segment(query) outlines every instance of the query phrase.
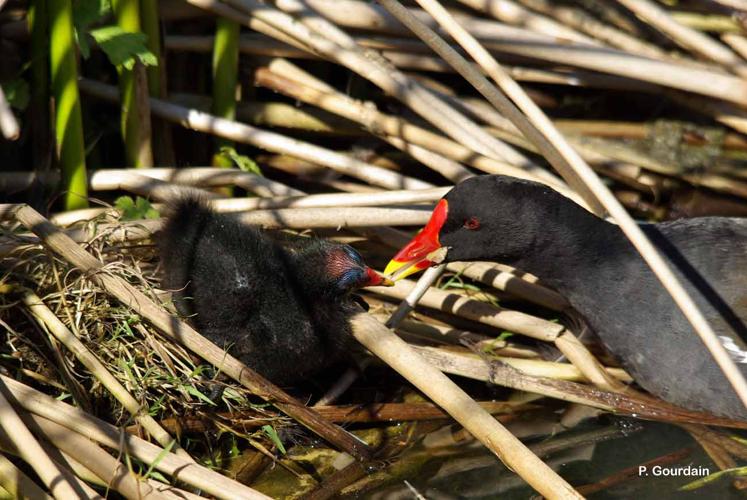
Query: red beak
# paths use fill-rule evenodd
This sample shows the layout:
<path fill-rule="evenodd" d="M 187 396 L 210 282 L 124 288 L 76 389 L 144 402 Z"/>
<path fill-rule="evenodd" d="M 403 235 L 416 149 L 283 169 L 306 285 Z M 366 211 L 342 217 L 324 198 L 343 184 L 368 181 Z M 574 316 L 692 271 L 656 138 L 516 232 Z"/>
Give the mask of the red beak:
<path fill-rule="evenodd" d="M 394 282 L 370 268 L 366 266 L 366 274 L 368 279 L 363 286 L 365 287 L 372 286 L 394 286 Z"/>
<path fill-rule="evenodd" d="M 447 218 L 448 210 L 448 203 L 445 199 L 441 199 L 436 206 L 429 221 L 420 233 L 419 233 L 403 248 L 396 254 L 386 267 L 384 273 L 394 281 L 398 280 L 431 266 L 433 262 L 428 258 L 431 253 L 441 248 L 439 241 L 439 234 Z"/>

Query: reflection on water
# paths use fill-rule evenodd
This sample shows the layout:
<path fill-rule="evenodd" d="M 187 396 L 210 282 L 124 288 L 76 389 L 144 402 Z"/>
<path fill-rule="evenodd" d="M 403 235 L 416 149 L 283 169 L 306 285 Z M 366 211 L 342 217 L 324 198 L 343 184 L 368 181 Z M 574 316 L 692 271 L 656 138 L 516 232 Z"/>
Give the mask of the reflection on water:
<path fill-rule="evenodd" d="M 516 422 L 509 425 L 538 455 L 589 498 L 614 499 L 712 498 L 716 499 L 745 498 L 733 485 L 734 478 L 722 477 L 694 491 L 680 491 L 679 488 L 701 477 L 706 471 L 717 472 L 718 468 L 689 433 L 677 426 L 605 416 L 570 430 L 564 430 L 545 417 L 527 422 Z M 511 473 L 480 445 L 472 441 L 458 441 L 460 433 L 448 427 L 430 435 L 420 444 L 399 457 L 399 461 L 418 463 L 411 476 L 401 475 L 395 480 L 366 493 L 364 497 L 381 500 L 413 499 L 419 494 L 430 500 L 516 498 L 527 499 L 536 494 L 516 476 Z"/>

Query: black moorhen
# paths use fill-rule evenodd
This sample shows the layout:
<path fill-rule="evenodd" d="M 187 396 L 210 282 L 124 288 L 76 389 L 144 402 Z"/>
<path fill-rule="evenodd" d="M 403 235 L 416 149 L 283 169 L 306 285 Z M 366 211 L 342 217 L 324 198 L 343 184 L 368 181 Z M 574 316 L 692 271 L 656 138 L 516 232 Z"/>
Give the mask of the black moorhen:
<path fill-rule="evenodd" d="M 565 197 L 542 184 L 501 176 L 480 176 L 463 181 L 440 200 L 425 228 L 392 259 L 384 273 L 395 280 L 428 267 L 433 260 L 458 261 L 499 261 L 532 273 L 563 294 L 642 387 L 665 400 L 683 407 L 738 419 L 747 419 L 747 411 L 698 336 L 654 275 L 617 226 L 595 216 Z M 654 224 L 641 224 L 642 229 L 663 254 L 669 257 L 678 276 L 708 319 L 725 347 L 746 376 L 747 348 L 744 341 L 747 313 L 747 219 L 720 217 L 702 217 Z"/>
<path fill-rule="evenodd" d="M 201 199 L 186 198 L 173 205 L 158 240 L 165 275 L 163 287 L 172 291 L 176 308 L 206 337 L 276 384 L 295 382 L 315 372 L 341 357 L 350 338 L 349 315 L 361 310 L 358 297 L 351 293 L 360 287 L 392 284 L 365 265 L 357 251 L 351 247 L 321 239 L 301 238 L 275 238 L 257 228 L 243 224 L 235 216 L 213 212 Z"/>

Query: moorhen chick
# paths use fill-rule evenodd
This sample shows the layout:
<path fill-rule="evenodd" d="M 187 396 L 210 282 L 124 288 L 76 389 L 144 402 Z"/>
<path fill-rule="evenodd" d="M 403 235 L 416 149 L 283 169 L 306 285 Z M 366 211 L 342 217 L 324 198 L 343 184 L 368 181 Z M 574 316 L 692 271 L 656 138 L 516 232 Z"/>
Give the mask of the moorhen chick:
<path fill-rule="evenodd" d="M 171 207 L 158 241 L 164 272 L 163 287 L 172 291 L 176 308 L 206 337 L 276 384 L 287 384 L 300 380 L 341 358 L 351 337 L 348 316 L 361 310 L 359 297 L 351 293 L 360 287 L 392 284 L 365 264 L 356 250 L 349 246 L 321 239 L 272 237 L 270 233 L 242 223 L 233 215 L 216 213 L 200 198 L 185 198 Z"/>
<path fill-rule="evenodd" d="M 385 271 L 386 275 L 396 280 L 430 266 L 433 260 L 456 261 L 498 261 L 530 272 L 563 294 L 641 386 L 656 396 L 682 407 L 737 419 L 747 419 L 747 411 L 712 357 L 692 327 L 617 225 L 597 217 L 557 192 L 541 184 L 509 177 L 490 175 L 468 179 L 456 186 L 440 200 L 425 228 L 392 259 Z M 701 217 L 653 224 L 641 224 L 641 228 L 659 250 L 669 258 L 677 275 L 710 322 L 724 346 L 746 376 L 747 348 L 744 343 L 747 314 L 747 219 L 723 217 Z"/>

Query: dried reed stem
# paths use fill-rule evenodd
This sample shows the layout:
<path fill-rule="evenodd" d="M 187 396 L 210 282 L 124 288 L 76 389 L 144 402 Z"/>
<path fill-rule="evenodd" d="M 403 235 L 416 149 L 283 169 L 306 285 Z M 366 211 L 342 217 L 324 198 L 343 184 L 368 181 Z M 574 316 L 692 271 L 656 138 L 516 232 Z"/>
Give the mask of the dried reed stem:
<path fill-rule="evenodd" d="M 425 224 L 430 217 L 429 207 L 414 209 L 356 207 L 346 208 L 316 208 L 264 210 L 251 211 L 241 215 L 239 219 L 248 224 L 257 225 L 269 228 L 356 228 L 386 226 L 419 226 Z"/>
<path fill-rule="evenodd" d="M 211 200 L 211 207 L 218 212 L 237 212 L 291 208 L 325 208 L 338 207 L 343 208 L 388 205 L 418 204 L 426 202 L 435 202 L 447 192 L 450 188 L 434 188 L 422 190 L 384 191 L 373 193 L 331 193 L 289 197 L 281 196 L 266 198 L 251 197 L 247 198 L 224 198 Z M 86 209 L 56 214 L 50 219 L 56 224 L 65 226 L 77 222 L 91 219 L 106 213 L 117 215 L 117 210 L 106 208 Z M 171 201 L 177 199 L 185 194 L 198 194 L 193 191 L 184 191 L 174 188 L 178 187 L 167 183 L 168 190 L 159 191 L 159 197 L 165 201 Z M 156 203 L 155 207 L 160 209 L 164 206 Z M 142 191 L 135 191 L 142 195 Z M 134 175 L 139 175 L 140 170 Z"/>
<path fill-rule="evenodd" d="M 18 452 L 20 457 L 30 465 L 55 498 L 87 498 L 84 492 L 69 471 L 62 468 L 51 459 L 18 415 L 8 399 L 8 392 L 4 383 L 0 383 L 0 427 L 5 430 L 8 438 Z"/>
<path fill-rule="evenodd" d="M 629 389 L 626 385 L 619 382 L 616 378 L 611 375 L 591 353 L 576 337 L 572 332 L 566 330 L 559 337 L 555 339 L 555 345 L 578 370 L 590 381 L 597 387 L 608 391 L 621 392 Z"/>
<path fill-rule="evenodd" d="M 24 290 L 22 300 L 32 314 L 41 324 L 45 325 L 55 338 L 67 347 L 76 357 L 101 383 L 135 418 L 151 436 L 165 448 L 173 445 L 174 452 L 186 459 L 193 460 L 156 421 L 153 417 L 147 414 L 147 408 L 143 408 L 119 381 L 112 375 L 95 355 L 91 352 L 86 347 L 44 303 L 36 294 L 29 290 Z"/>
<path fill-rule="evenodd" d="M 415 285 L 400 303 L 397 308 L 391 315 L 384 325 L 391 329 L 397 328 L 409 313 L 414 310 L 418 303 L 431 286 L 436 282 L 446 269 L 445 263 L 429 268 L 424 272 Z"/>
<path fill-rule="evenodd" d="M 631 35 L 624 31 L 602 22 L 582 9 L 553 2 L 549 0 L 518 0 L 524 5 L 536 11 L 550 16 L 562 22 L 564 26 L 572 27 L 605 43 L 642 56 L 657 59 L 669 59 L 668 54 L 656 45 Z"/>
<path fill-rule="evenodd" d="M 399 99 L 432 124 L 459 142 L 480 153 L 499 159 L 521 162 L 521 155 L 491 138 L 473 122 L 414 81 L 408 78 L 374 51 L 364 51 L 346 34 L 301 5 L 304 15 L 300 22 L 288 15 L 252 0 L 231 0 L 230 4 L 248 14 L 244 24 L 260 32 L 276 38 L 279 31 L 285 38 L 289 36 L 312 52 L 343 65 L 374 83 L 387 93 Z M 206 6 L 218 3 L 207 0 L 189 0 L 190 3 Z"/>
<path fill-rule="evenodd" d="M 518 358 L 504 356 L 490 357 L 490 362 L 503 363 L 530 376 L 541 377 L 578 382 L 591 382 L 574 364 L 539 360 Z M 482 361 L 477 355 L 467 352 L 461 352 L 434 347 L 410 345 L 413 349 L 420 353 L 434 353 L 434 355 L 453 359 L 457 364 L 461 359 L 477 361 Z M 632 377 L 620 368 L 613 368 L 603 367 L 606 373 L 617 381 L 632 382 Z"/>
<path fill-rule="evenodd" d="M 236 186 L 262 197 L 303 195 L 305 193 L 265 177 L 235 169 L 224 169 L 218 170 L 211 167 L 192 167 L 190 168 L 164 168 L 138 169 L 136 174 L 167 182 L 201 187 Z M 119 190 L 126 184 L 133 173 L 132 169 L 101 169 L 92 173 L 90 182 L 92 190 Z"/>
<path fill-rule="evenodd" d="M 562 380 L 531 376 L 503 363 L 491 363 L 470 355 L 463 355 L 441 350 L 419 350 L 420 355 L 433 365 L 447 373 L 488 382 L 518 390 L 539 394 L 544 396 L 589 406 L 607 411 L 625 414 L 639 418 L 658 421 L 698 423 L 738 428 L 747 428 L 747 422 L 717 417 L 708 414 L 683 409 L 660 400 L 633 394 L 605 391 L 588 385 Z"/>
<path fill-rule="evenodd" d="M 747 63 L 727 47 L 719 43 L 707 35 L 690 28 L 674 20 L 663 8 L 648 0 L 616 0 L 621 4 L 650 25 L 656 28 L 683 47 L 699 55 L 723 65 L 742 76 L 747 75 Z"/>
<path fill-rule="evenodd" d="M 267 497 L 219 473 L 172 453 L 162 456 L 163 449 L 133 435 L 125 433 L 120 429 L 81 410 L 51 397 L 21 383 L 4 376 L 0 376 L 2 381 L 18 401 L 21 406 L 29 412 L 64 426 L 71 432 L 77 432 L 113 450 L 125 451 L 148 464 L 153 464 L 156 470 L 172 476 L 176 479 L 217 497 L 228 500 L 235 499 L 262 499 Z"/>
<path fill-rule="evenodd" d="M 541 340 L 548 341 L 553 341 L 565 330 L 564 326 L 533 316 L 523 313 L 505 309 L 460 295 L 433 288 L 429 288 L 421 297 L 419 304 L 423 306 L 439 310 L 501 329 L 505 329 Z M 372 287 L 368 289 L 374 293 L 403 301 L 416 287 L 416 283 L 411 280 L 404 279 L 396 282 L 395 287 Z"/>
<path fill-rule="evenodd" d="M 151 111 L 161 117 L 180 124 L 185 127 L 255 146 L 275 153 L 286 154 L 325 166 L 339 172 L 365 181 L 377 186 L 393 189 L 421 189 L 434 186 L 423 181 L 409 177 L 354 159 L 342 154 L 317 146 L 231 120 L 225 119 L 196 110 L 183 107 L 158 99 L 150 98 Z M 117 98 L 116 88 L 92 80 L 82 79 L 79 87 L 85 92 L 99 98 L 116 102 Z"/>
<path fill-rule="evenodd" d="M 115 189 L 122 190 L 137 194 L 155 201 L 163 201 L 176 199 L 180 197 L 191 196 L 200 196 L 207 199 L 217 198 L 216 194 L 198 188 L 181 186 L 145 175 L 140 174 L 141 168 L 135 171 L 125 172 L 117 174 L 118 182 Z M 104 173 L 105 171 L 99 170 L 93 175 L 94 177 L 99 173 Z"/>
<path fill-rule="evenodd" d="M 404 342 L 369 315 L 359 314 L 350 319 L 355 338 L 424 393 L 453 417 L 502 461 L 524 479 L 536 490 L 548 498 L 581 498 L 570 485 L 545 464 L 496 420 L 442 373 L 424 360 Z"/>
<path fill-rule="evenodd" d="M 270 66 L 268 70 L 261 68 L 255 74 L 256 81 L 262 85 L 346 118 L 361 124 L 373 134 L 381 136 L 395 146 L 408 152 L 412 152 L 410 144 L 423 147 L 458 162 L 463 162 L 486 173 L 509 175 L 530 179 L 548 184 L 573 196 L 554 175 L 548 175 L 547 170 L 534 166 L 526 165 L 522 168 L 475 153 L 457 142 L 400 118 L 380 112 L 373 103 L 356 101 L 334 90 L 321 90 L 306 84 L 310 74 L 304 82 L 292 79 L 286 69 L 290 63 L 279 64 L 275 61 Z M 455 169 L 446 177 L 457 183 L 472 174 L 462 167 L 460 171 Z M 392 141 L 393 137 L 405 142 Z"/>
<path fill-rule="evenodd" d="M 0 454 L 0 485 L 14 498 L 29 498 L 45 500 L 51 500 L 52 498 L 30 478 L 14 464 L 4 456 Z"/>
<path fill-rule="evenodd" d="M 515 82 L 505 72 L 497 61 L 468 33 L 452 17 L 436 0 L 417 0 L 419 4 L 432 14 L 438 21 L 519 106 L 547 139 L 561 152 L 568 162 L 565 166 L 573 170 L 572 178 L 567 168 L 558 170 L 575 188 L 580 180 L 584 185 L 583 193 L 590 193 L 611 215 L 647 263 L 691 324 L 706 346 L 743 403 L 747 408 L 747 382 L 742 374 L 719 340 L 702 313 L 672 271 L 670 267 L 629 214 L 595 173 L 568 144 L 547 117 Z M 489 85 L 477 89 L 482 92 L 486 89 L 494 90 L 483 93 L 495 105 L 503 101 L 490 98 L 499 94 Z M 467 65 L 463 68 L 465 75 L 476 76 L 475 69 Z M 379 0 L 385 5 L 395 4 L 401 8 L 396 0 Z M 466 63 L 457 53 L 454 62 Z M 513 121 L 521 130 L 520 122 Z M 416 25 L 410 18 L 410 25 Z"/>
<path fill-rule="evenodd" d="M 555 311 L 563 311 L 571 307 L 566 298 L 558 293 L 541 285 L 516 276 L 509 267 L 493 263 L 479 262 L 466 263 L 456 262 L 447 264 L 449 270 L 495 288 Z"/>
<path fill-rule="evenodd" d="M 536 111 L 527 117 L 470 64 L 433 31 L 413 16 L 396 0 L 381 0 L 381 4 L 450 64 L 482 94 L 530 140 L 576 192 L 580 194 L 593 213 L 600 215 L 604 213 L 604 208 L 594 196 L 592 192 L 578 176 L 575 170 L 574 162 L 584 161 L 567 145 L 558 132 L 548 136 L 544 128 L 540 129 Z M 450 14 L 437 2 L 420 2 L 428 12 L 433 11 L 439 14 L 434 17 L 460 45 L 466 45 L 465 50 L 473 56 L 479 56 L 476 60 L 516 103 L 525 114 L 532 107 L 549 123 L 549 121 L 517 84 L 502 69 L 487 51 L 453 19 Z"/>
<path fill-rule="evenodd" d="M 75 432 L 70 432 L 68 428 L 38 416 L 31 415 L 31 419 L 45 437 L 59 450 L 65 453 L 101 479 L 109 487 L 120 493 L 127 499 L 136 500 L 142 499 L 165 500 L 173 498 L 157 491 L 145 481 L 140 479 L 118 460 L 113 457 L 90 440 Z"/>
<path fill-rule="evenodd" d="M 185 323 L 174 317 L 153 301 L 123 279 L 102 271 L 103 263 L 81 248 L 71 239 L 32 208 L 23 205 L 10 208 L 0 206 L 0 217 L 16 215 L 17 220 L 37 235 L 45 245 L 76 267 L 109 293 L 148 320 L 165 335 L 214 365 L 227 375 L 245 386 L 258 396 L 270 402 L 303 425 L 356 458 L 366 459 L 370 452 L 367 445 L 352 435 L 322 419 L 318 415 L 214 344 L 206 339 Z"/>
<path fill-rule="evenodd" d="M 565 24 L 558 23 L 552 19 L 531 11 L 512 1 L 506 0 L 459 0 L 459 2 L 509 24 L 521 26 L 533 31 L 562 40 L 567 40 L 594 45 L 600 45 L 596 41 L 582 34 Z"/>

